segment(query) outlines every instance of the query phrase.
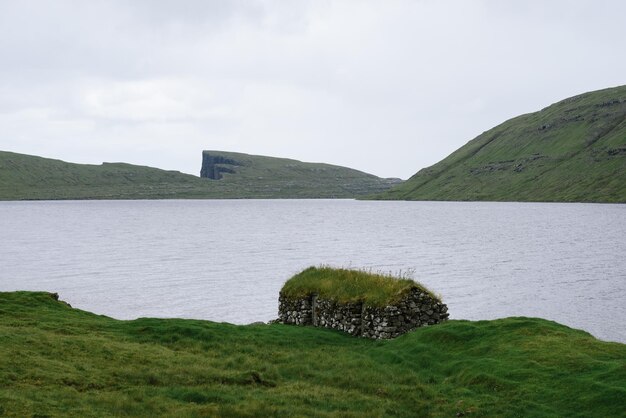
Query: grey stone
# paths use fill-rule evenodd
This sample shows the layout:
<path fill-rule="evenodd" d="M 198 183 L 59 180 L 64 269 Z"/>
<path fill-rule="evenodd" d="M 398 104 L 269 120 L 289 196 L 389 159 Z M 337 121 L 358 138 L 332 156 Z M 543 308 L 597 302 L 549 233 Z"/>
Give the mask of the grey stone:
<path fill-rule="evenodd" d="M 439 322 L 446 320 L 449 316 L 446 305 L 435 300 L 417 290 L 414 290 L 396 305 L 389 305 L 382 307 L 375 307 L 364 305 L 360 303 L 351 303 L 343 305 L 327 299 L 316 298 L 312 295 L 306 298 L 291 300 L 279 294 L 279 317 L 278 322 L 290 324 L 319 326 L 344 331 L 352 335 L 378 339 L 393 338 L 421 326 L 433 325 Z"/>

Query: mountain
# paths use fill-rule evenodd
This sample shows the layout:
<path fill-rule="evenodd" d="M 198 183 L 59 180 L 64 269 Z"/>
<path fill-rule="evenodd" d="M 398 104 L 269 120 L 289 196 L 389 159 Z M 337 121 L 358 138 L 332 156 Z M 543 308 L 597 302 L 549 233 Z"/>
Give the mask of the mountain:
<path fill-rule="evenodd" d="M 225 190 L 232 190 L 243 195 L 257 197 L 310 197 L 331 198 L 363 196 L 374 191 L 384 191 L 400 183 L 401 179 L 386 179 L 349 168 L 321 163 L 309 163 L 296 160 L 220 151 L 204 151 L 201 172 L 201 177 L 208 179 L 211 184 L 220 186 Z"/>
<path fill-rule="evenodd" d="M 219 174 L 222 178 L 214 180 L 156 168 L 120 163 L 104 163 L 100 165 L 77 164 L 34 156 L 0 151 L 0 200 L 98 199 L 239 198 L 350 198 L 383 191 L 396 184 L 399 180 L 381 178 L 347 168 L 323 164 L 302 163 L 298 161 L 231 153 L 212 152 L 215 155 L 235 159 L 238 165 L 228 174 Z M 215 164 L 225 170 L 213 172 L 227 173 L 228 164 Z"/>
<path fill-rule="evenodd" d="M 435 165 L 421 170 L 401 185 L 374 197 L 380 199 L 426 200 L 502 201 L 626 202 L 626 85 L 571 97 L 536 112 L 511 119 L 480 135 Z"/>

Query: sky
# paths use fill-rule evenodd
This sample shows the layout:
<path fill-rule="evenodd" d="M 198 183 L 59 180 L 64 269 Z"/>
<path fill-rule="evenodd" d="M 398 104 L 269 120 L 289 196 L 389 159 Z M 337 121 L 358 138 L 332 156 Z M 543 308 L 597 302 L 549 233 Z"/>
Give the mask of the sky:
<path fill-rule="evenodd" d="M 588 91 L 626 84 L 626 2 L 619 0 L 390 0 L 386 1 L 262 0 L 140 0 L 64 1 L 0 0 L 0 149 L 81 163 L 126 162 L 199 175 L 202 150 L 223 150 L 342 165 L 385 177 L 408 178 L 420 169 L 432 165 L 483 132 L 519 114 L 536 111 L 562 99 Z"/>

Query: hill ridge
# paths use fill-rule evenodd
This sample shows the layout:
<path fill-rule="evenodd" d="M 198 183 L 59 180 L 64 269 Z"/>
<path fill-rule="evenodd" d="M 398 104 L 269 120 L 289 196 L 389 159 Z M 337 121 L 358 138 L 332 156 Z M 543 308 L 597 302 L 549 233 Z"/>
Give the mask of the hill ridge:
<path fill-rule="evenodd" d="M 236 155 L 246 163 L 237 172 L 218 162 L 219 179 L 202 178 L 176 171 L 123 163 L 81 164 L 0 150 L 0 200 L 118 199 L 192 199 L 291 198 L 351 198 L 384 191 L 398 183 L 400 179 L 385 179 L 350 168 L 321 163 L 306 163 L 295 160 L 211 150 L 213 154 L 225 156 L 221 163 L 228 162 L 228 155 Z"/>

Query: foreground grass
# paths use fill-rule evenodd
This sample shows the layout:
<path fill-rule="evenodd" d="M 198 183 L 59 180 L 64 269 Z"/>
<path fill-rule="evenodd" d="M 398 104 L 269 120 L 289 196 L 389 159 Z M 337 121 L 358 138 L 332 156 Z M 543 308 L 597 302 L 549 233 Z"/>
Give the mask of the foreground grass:
<path fill-rule="evenodd" d="M 475 322 L 454 321 L 418 330 L 391 341 L 375 341 L 355 338 L 330 330 L 280 325 L 239 326 L 192 320 L 141 319 L 133 321 L 120 321 L 70 308 L 45 293 L 17 292 L 0 294 L 0 415 L 15 416 L 355 416 L 585 416 L 610 417 L 623 416 L 626 409 L 626 345 L 599 341 L 586 333 L 541 319 L 519 318 Z"/>
<path fill-rule="evenodd" d="M 395 277 L 391 275 L 360 270 L 325 267 L 309 267 L 291 278 L 286 282 L 281 291 L 284 294 L 292 298 L 302 298 L 316 292 L 320 297 L 335 300 L 342 303 L 351 303 L 362 301 L 371 306 L 384 306 L 400 301 L 404 295 L 413 288 L 418 288 L 426 292 L 436 299 L 441 300 L 422 285 L 410 279 Z"/>

